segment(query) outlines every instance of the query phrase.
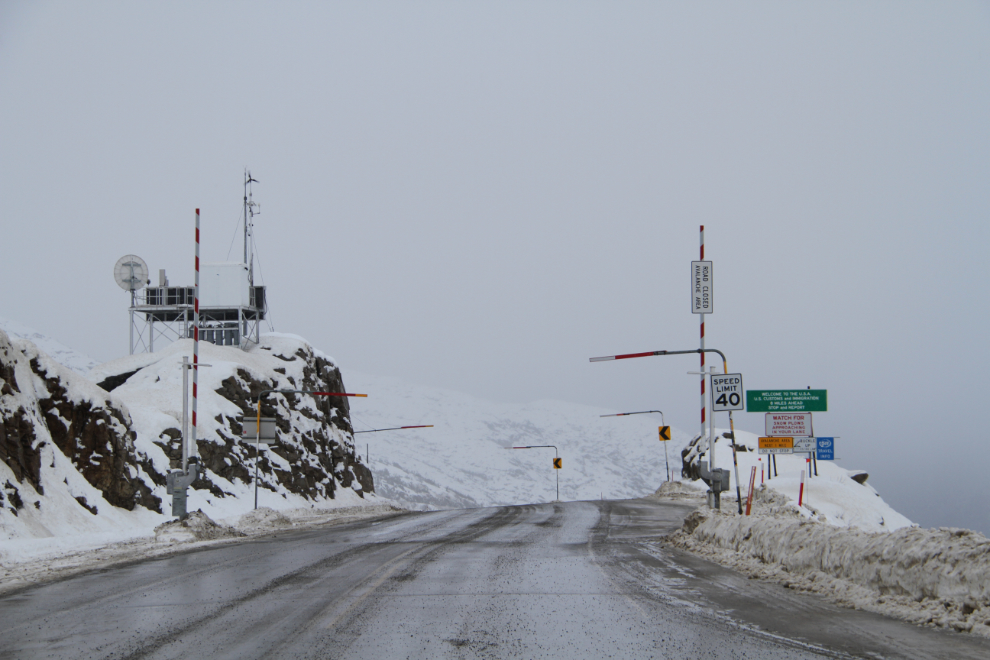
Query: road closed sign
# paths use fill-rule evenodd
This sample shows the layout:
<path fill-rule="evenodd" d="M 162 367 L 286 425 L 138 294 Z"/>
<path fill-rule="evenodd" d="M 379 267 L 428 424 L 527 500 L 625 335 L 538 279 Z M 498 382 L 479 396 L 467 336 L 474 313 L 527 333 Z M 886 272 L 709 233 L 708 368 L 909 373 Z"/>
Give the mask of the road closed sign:
<path fill-rule="evenodd" d="M 713 412 L 741 410 L 745 409 L 744 392 L 741 374 L 726 374 L 720 375 L 712 374 L 711 379 L 711 388 L 712 408 Z"/>
<path fill-rule="evenodd" d="M 790 437 L 813 436 L 812 421 L 812 413 L 767 413 L 765 417 L 765 425 L 766 435 L 772 437 Z"/>
<path fill-rule="evenodd" d="M 711 314 L 713 311 L 712 288 L 712 261 L 691 261 L 692 277 L 692 313 L 699 314 Z"/>

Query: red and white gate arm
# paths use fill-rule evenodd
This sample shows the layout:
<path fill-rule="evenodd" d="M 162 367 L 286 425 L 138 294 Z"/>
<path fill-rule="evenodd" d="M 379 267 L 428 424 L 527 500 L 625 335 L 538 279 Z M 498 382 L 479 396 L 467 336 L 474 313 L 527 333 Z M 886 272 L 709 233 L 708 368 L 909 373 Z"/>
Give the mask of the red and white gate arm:
<path fill-rule="evenodd" d="M 727 368 L 727 361 L 725 356 L 720 350 L 711 348 L 699 349 L 681 350 L 663 350 L 655 351 L 589 358 L 589 362 L 600 362 L 642 357 L 671 355 L 688 354 L 694 354 L 711 352 L 719 354 L 723 361 L 723 366 L 725 373 L 728 373 Z"/>
<path fill-rule="evenodd" d="M 353 434 L 367 433 L 376 432 L 396 430 L 410 429 L 421 428 L 432 428 L 434 425 L 408 425 L 410 426 L 390 427 L 391 428 L 374 429 L 359 431 L 354 431 Z"/>

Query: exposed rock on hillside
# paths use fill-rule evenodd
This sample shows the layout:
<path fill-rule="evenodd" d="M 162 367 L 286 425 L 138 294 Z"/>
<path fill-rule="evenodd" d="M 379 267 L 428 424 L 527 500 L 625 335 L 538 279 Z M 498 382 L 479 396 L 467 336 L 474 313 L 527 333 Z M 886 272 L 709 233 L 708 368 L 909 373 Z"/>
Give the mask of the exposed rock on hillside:
<path fill-rule="evenodd" d="M 10 338 L 0 330 L 0 520 L 7 538 L 51 535 L 68 525 L 82 531 L 100 531 L 108 516 L 118 516 L 113 525 L 119 526 L 123 513 L 132 512 L 140 518 L 168 516 L 169 500 L 165 493 L 166 473 L 181 463 L 182 355 L 192 355 L 192 342 L 184 339 L 156 353 L 130 356 L 94 368 L 87 378 L 58 364 L 28 340 Z M 266 390 L 346 391 L 335 362 L 300 338 L 289 335 L 269 335 L 251 351 L 202 343 L 200 372 L 196 447 L 205 471 L 190 492 L 190 509 L 202 508 L 214 515 L 249 510 L 253 496 L 256 458 L 261 501 L 272 507 L 301 506 L 338 497 L 341 488 L 359 496 L 375 491 L 372 475 L 355 454 L 347 398 L 276 392 L 262 398 L 261 414 L 278 418 L 279 441 L 256 456 L 254 447 L 240 440 L 246 415 L 253 422 L 258 394 Z M 112 394 L 94 383 L 114 388 Z"/>
<path fill-rule="evenodd" d="M 256 400 L 263 391 L 276 390 L 346 391 L 334 361 L 296 336 L 275 334 L 262 337 L 261 344 L 249 351 L 201 343 L 201 362 L 212 366 L 200 368 L 197 434 L 197 450 L 206 472 L 192 486 L 217 499 L 243 495 L 243 487 L 254 484 L 255 447 L 240 440 L 247 418 L 249 428 L 257 413 Z M 347 397 L 316 397 L 299 393 L 270 392 L 262 398 L 261 416 L 276 418 L 280 439 L 268 449 L 262 449 L 258 467 L 259 487 L 278 494 L 292 493 L 311 501 L 335 497 L 336 488 L 351 489 L 360 494 L 374 491 L 373 475 L 355 456 Z M 192 342 L 184 339 L 151 356 L 131 356 L 94 368 L 93 378 L 117 384 L 114 394 L 122 399 L 138 420 L 136 441 L 137 451 L 147 457 L 146 469 L 158 485 L 164 484 L 164 476 L 170 467 L 177 467 L 181 458 L 181 356 L 191 354 Z"/>
<path fill-rule="evenodd" d="M 162 502 L 143 480 L 135 460 L 131 422 L 126 408 L 84 377 L 55 362 L 29 341 L 10 338 L 0 329 L 0 461 L 9 473 L 5 478 L 0 503 L 11 515 L 18 516 L 29 503 L 38 512 L 44 512 L 42 497 L 54 488 L 73 500 L 90 515 L 109 505 L 131 511 L 138 505 L 158 512 Z M 72 467 L 100 496 L 95 498 L 93 492 L 79 492 L 64 475 L 60 484 L 54 478 L 59 458 L 67 459 Z"/>

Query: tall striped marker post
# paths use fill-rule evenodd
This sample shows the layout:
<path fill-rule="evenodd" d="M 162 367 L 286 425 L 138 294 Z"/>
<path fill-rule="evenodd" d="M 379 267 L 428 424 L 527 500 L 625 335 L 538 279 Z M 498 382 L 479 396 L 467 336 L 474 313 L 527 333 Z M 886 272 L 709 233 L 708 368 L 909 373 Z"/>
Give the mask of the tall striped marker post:
<path fill-rule="evenodd" d="M 700 420 L 701 421 L 700 428 L 701 436 L 704 437 L 706 433 L 706 414 L 707 402 L 706 389 L 705 344 L 705 314 L 701 312 L 700 317 L 700 398 L 701 405 Z M 709 437 L 708 441 L 709 465 L 710 470 L 715 470 L 713 438 Z M 704 248 L 704 225 L 700 225 L 700 261 L 705 261 Z"/>
<path fill-rule="evenodd" d="M 198 363 L 199 325 L 200 321 L 199 314 L 200 268 L 200 209 L 197 208 L 195 214 L 195 268 L 194 291 L 194 340 L 193 363 L 192 410 L 191 431 L 190 435 L 191 441 L 190 454 L 198 457 L 198 450 L 196 440 L 197 418 L 198 384 Z"/>

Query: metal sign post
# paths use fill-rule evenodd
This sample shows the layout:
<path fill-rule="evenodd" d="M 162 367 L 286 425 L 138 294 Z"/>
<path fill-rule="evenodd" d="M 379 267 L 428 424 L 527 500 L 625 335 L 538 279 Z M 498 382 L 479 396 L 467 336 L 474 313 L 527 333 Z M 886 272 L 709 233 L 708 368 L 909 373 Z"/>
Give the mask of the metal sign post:
<path fill-rule="evenodd" d="M 558 471 L 561 467 L 559 462 L 560 460 L 557 447 L 553 445 L 544 445 L 542 446 L 515 446 L 510 449 L 522 449 L 545 448 L 553 448 L 555 451 L 555 456 L 553 464 L 556 477 L 556 497 L 555 502 L 560 502 L 559 493 L 559 473 Z"/>
<path fill-rule="evenodd" d="M 190 452 L 189 394 L 188 375 L 194 364 L 189 362 L 188 356 L 183 356 L 182 369 L 183 393 L 181 432 L 181 470 L 167 473 L 166 493 L 172 497 L 172 515 L 183 519 L 187 513 L 187 488 L 198 479 L 200 472 L 197 462 L 190 463 Z M 198 367 L 210 367 L 211 365 L 200 363 Z M 193 442 L 196 435 L 192 434 Z"/>
<path fill-rule="evenodd" d="M 716 412 L 725 411 L 729 412 L 731 441 L 733 453 L 733 464 L 737 489 L 737 501 L 738 513 L 742 515 L 741 486 L 739 476 L 737 452 L 737 447 L 734 435 L 734 427 L 732 416 L 733 410 L 744 410 L 744 392 L 742 376 L 740 373 L 717 375 L 713 373 L 710 377 L 711 382 L 712 416 Z"/>
<path fill-rule="evenodd" d="M 670 427 L 665 425 L 663 412 L 658 410 L 651 410 L 649 411 L 642 411 L 623 413 L 602 415 L 599 417 L 624 416 L 640 414 L 656 413 L 661 415 L 661 420 L 664 425 L 659 428 L 660 441 L 663 442 L 667 441 L 671 439 L 670 431 Z M 671 481 L 670 477 L 669 462 L 667 456 L 667 445 L 664 443 L 665 457 L 665 465 L 667 476 L 667 481 Z"/>

